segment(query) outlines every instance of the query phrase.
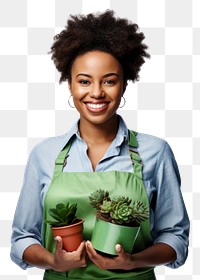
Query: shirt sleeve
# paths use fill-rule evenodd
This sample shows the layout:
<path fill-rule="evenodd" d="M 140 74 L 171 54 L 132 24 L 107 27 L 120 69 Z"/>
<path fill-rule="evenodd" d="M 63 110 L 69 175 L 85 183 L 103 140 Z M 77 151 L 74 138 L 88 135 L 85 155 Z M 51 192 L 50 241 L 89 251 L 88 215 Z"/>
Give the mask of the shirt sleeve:
<path fill-rule="evenodd" d="M 172 151 L 170 147 L 167 142 L 165 142 L 160 154 L 155 170 L 154 178 L 157 191 L 156 196 L 157 196 L 156 201 L 154 215 L 154 227 L 152 233 L 154 236 L 154 243 L 163 243 L 167 244 L 173 248 L 176 252 L 177 257 L 175 262 L 170 263 L 166 266 L 173 268 L 177 268 L 184 264 L 188 254 L 188 248 L 189 240 L 188 242 L 189 230 L 189 220 L 187 212 L 185 206 L 180 188 L 181 182 L 177 164 Z"/>
<path fill-rule="evenodd" d="M 25 171 L 24 180 L 22 188 L 16 209 L 12 228 L 11 247 L 11 251 L 10 255 L 12 260 L 19 266 L 23 269 L 30 267 L 30 265 L 26 264 L 23 260 L 23 253 L 26 248 L 33 244 L 41 244 L 41 240 L 42 214 L 42 204 L 40 196 L 41 192 L 40 179 L 39 164 L 37 158 L 36 151 L 36 147 L 30 155 Z"/>

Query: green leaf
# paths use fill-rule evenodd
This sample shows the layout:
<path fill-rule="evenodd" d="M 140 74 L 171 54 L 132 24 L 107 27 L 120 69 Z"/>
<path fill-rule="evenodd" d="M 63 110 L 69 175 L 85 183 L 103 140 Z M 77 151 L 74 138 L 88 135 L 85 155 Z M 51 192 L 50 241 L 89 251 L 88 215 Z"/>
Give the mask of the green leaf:
<path fill-rule="evenodd" d="M 58 211 L 53 211 L 56 209 L 49 209 L 49 213 L 54 219 L 59 220 L 60 220 L 60 218 L 57 212 Z"/>
<path fill-rule="evenodd" d="M 56 221 L 47 220 L 46 222 L 50 223 L 52 225 L 56 225 L 56 226 L 60 225 L 61 226 L 65 225 L 69 225 L 73 223 L 74 222 L 76 218 L 77 204 L 72 204 L 71 206 L 69 202 L 67 202 L 66 205 L 62 203 L 58 203 L 55 208 L 53 208 L 49 209 L 49 213 L 51 217 L 55 219 Z"/>
<path fill-rule="evenodd" d="M 53 223 L 57 223 L 57 222 L 50 220 L 46 219 L 48 220 L 44 220 L 44 223 L 53 224 Z"/>
<path fill-rule="evenodd" d="M 66 207 L 65 206 L 63 203 L 60 203 L 56 205 L 56 210 L 58 210 L 58 211 Z"/>
<path fill-rule="evenodd" d="M 58 212 L 58 214 L 60 218 L 60 220 L 64 221 L 67 213 L 67 209 L 63 208 L 62 210 L 61 208 Z"/>

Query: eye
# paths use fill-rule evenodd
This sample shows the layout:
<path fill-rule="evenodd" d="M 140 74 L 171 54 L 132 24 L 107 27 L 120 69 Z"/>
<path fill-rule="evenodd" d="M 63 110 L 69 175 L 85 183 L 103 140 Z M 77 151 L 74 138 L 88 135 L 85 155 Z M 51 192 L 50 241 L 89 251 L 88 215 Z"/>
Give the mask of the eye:
<path fill-rule="evenodd" d="M 106 80 L 105 79 L 104 84 L 110 85 L 114 85 L 115 84 L 115 80 L 109 79 L 110 80 Z"/>
<path fill-rule="evenodd" d="M 90 81 L 83 79 L 82 79 L 78 82 L 82 85 L 89 85 L 90 83 Z"/>

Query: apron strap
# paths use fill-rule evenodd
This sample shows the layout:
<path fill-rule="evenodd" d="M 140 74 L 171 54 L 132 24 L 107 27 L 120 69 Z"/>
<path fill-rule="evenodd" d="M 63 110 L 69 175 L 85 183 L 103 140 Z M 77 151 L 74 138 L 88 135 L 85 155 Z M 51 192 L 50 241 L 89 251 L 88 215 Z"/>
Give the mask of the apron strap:
<path fill-rule="evenodd" d="M 136 138 L 137 132 L 130 130 L 129 131 L 129 143 L 128 141 L 130 157 L 132 162 L 134 173 L 134 174 L 142 179 L 142 161 L 136 149 L 138 147 L 138 143 Z M 73 140 L 73 136 L 61 151 L 58 156 L 55 162 L 55 167 L 54 171 L 53 180 L 62 172 L 67 162 L 67 157 Z"/>
<path fill-rule="evenodd" d="M 67 163 L 68 152 L 69 152 L 73 139 L 73 136 L 64 147 L 59 154 L 55 162 L 55 167 L 53 177 L 52 181 L 53 180 L 62 172 L 64 168 Z"/>
<path fill-rule="evenodd" d="M 129 140 L 128 145 L 133 147 L 136 148 L 138 147 L 137 137 L 136 139 L 137 132 L 130 130 L 128 130 L 129 138 Z"/>
<path fill-rule="evenodd" d="M 129 141 L 128 146 L 129 144 L 129 149 L 130 157 L 132 162 L 134 173 L 137 176 L 142 179 L 142 161 L 140 157 L 138 152 L 137 152 L 136 148 L 138 148 L 138 144 L 136 136 L 137 134 L 137 132 L 130 130 L 129 131 Z"/>

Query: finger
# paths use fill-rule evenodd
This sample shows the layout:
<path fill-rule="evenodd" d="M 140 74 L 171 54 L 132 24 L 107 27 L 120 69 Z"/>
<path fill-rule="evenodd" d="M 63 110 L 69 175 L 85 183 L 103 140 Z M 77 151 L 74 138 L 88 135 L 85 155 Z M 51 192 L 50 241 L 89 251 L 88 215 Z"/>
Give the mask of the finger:
<path fill-rule="evenodd" d="M 90 251 L 91 249 L 90 242 L 88 241 L 86 241 L 85 245 L 86 251 L 89 257 L 90 257 L 91 253 Z"/>
<path fill-rule="evenodd" d="M 105 256 L 103 256 L 97 253 L 95 249 L 93 247 L 91 242 L 87 241 L 86 244 L 86 249 L 88 256 L 93 263 L 101 269 L 112 269 L 116 267 L 116 259 L 120 258 L 119 257 L 115 258 L 109 258 Z"/>
<path fill-rule="evenodd" d="M 124 254 L 125 253 L 123 247 L 119 244 L 118 243 L 115 247 L 117 253 L 119 257 L 122 257 Z"/>
<path fill-rule="evenodd" d="M 81 243 L 78 248 L 77 251 L 77 253 L 82 257 L 80 258 L 85 258 L 86 253 L 85 242 L 84 241 L 82 242 Z"/>
<path fill-rule="evenodd" d="M 94 248 L 93 247 L 92 243 L 89 241 L 87 241 L 86 244 L 86 248 L 90 253 L 95 254 L 96 254 L 96 252 Z"/>
<path fill-rule="evenodd" d="M 89 241 L 87 241 L 86 244 L 86 250 L 88 255 L 90 259 L 94 259 L 97 254 L 93 247 L 91 242 Z"/>
<path fill-rule="evenodd" d="M 106 258 L 97 253 L 95 249 L 93 247 L 92 243 L 89 241 L 87 241 L 86 244 L 86 251 L 88 256 L 93 262 L 99 266 L 98 263 L 104 261 L 105 259 Z"/>
<path fill-rule="evenodd" d="M 102 269 L 103 269 L 102 264 L 101 266 L 102 261 L 101 259 L 103 258 L 99 255 L 97 253 L 94 249 L 91 242 L 89 241 L 87 241 L 86 244 L 86 251 L 89 258 L 95 265 Z"/>
<path fill-rule="evenodd" d="M 56 248 L 55 249 L 56 253 L 62 253 L 62 246 L 63 248 L 62 238 L 60 236 L 56 236 L 55 238 L 56 244 Z"/>
<path fill-rule="evenodd" d="M 77 249 L 78 252 L 82 252 L 85 248 L 85 241 L 83 241 L 83 243 L 82 241 Z"/>

